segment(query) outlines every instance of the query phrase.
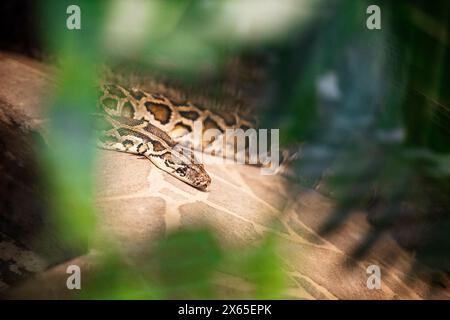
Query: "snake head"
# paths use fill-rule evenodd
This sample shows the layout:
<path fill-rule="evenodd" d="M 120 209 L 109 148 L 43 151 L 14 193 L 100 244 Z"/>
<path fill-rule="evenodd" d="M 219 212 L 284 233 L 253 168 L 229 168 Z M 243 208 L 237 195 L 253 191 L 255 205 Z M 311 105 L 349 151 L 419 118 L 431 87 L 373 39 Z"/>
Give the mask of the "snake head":
<path fill-rule="evenodd" d="M 206 190 L 208 186 L 209 186 L 211 182 L 211 178 L 210 177 L 204 168 L 205 167 L 201 164 L 197 164 L 193 163 L 188 167 L 187 166 L 186 175 L 186 176 L 188 183 L 197 188 L 201 190 Z"/>
<path fill-rule="evenodd" d="M 150 160 L 163 170 L 180 180 L 200 190 L 205 191 L 212 181 L 210 177 L 204 168 L 203 164 L 200 164 L 183 154 L 182 154 L 173 150 L 157 157 L 149 157 Z"/>
<path fill-rule="evenodd" d="M 205 191 L 211 182 L 211 178 L 204 168 L 203 164 L 199 163 L 191 150 L 180 145 L 176 145 L 172 151 L 171 155 L 176 167 L 174 174 L 177 178 L 187 183 L 200 190 Z"/>
<path fill-rule="evenodd" d="M 210 177 L 204 168 L 203 164 L 190 163 L 186 163 L 182 162 L 177 164 L 177 167 L 173 173 L 175 177 L 203 191 L 205 191 L 212 181 Z"/>

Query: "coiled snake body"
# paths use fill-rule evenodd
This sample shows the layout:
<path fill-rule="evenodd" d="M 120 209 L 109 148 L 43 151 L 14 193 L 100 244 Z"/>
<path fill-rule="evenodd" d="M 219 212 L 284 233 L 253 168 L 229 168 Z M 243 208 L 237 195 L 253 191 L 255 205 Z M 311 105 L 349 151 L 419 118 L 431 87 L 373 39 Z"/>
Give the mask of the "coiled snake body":
<path fill-rule="evenodd" d="M 224 114 L 219 114 L 195 105 L 189 102 L 177 103 L 160 94 L 152 94 L 136 89 L 128 90 L 118 85 L 103 85 L 99 104 L 99 108 L 101 112 L 101 118 L 105 120 L 98 141 L 99 147 L 106 149 L 142 155 L 146 157 L 157 167 L 177 178 L 199 189 L 204 190 L 210 185 L 211 179 L 202 164 L 195 161 L 195 156 L 184 149 L 176 148 L 191 138 L 195 126 L 200 124 L 203 132 L 209 129 L 214 129 L 223 134 L 227 128 L 233 129 L 237 128 L 245 130 L 253 126 L 251 121 L 242 117 L 237 111 Z M 213 145 L 216 137 L 202 138 L 201 142 L 194 142 L 193 147 L 200 151 L 204 151 Z"/>

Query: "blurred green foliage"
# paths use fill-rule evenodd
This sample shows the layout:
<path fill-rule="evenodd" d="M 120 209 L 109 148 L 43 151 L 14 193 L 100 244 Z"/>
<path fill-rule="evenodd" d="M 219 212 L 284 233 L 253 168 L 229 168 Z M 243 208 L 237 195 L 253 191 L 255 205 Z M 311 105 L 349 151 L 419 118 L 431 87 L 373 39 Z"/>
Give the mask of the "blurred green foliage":
<path fill-rule="evenodd" d="M 450 123 L 448 77 L 449 52 L 448 48 L 450 4 L 446 1 L 379 1 L 382 18 L 382 30 L 369 30 L 364 27 L 367 16 L 364 9 L 371 3 L 364 1 L 341 1 L 327 17 L 318 21 L 301 39 L 294 39 L 278 49 L 278 61 L 273 67 L 277 76 L 278 92 L 266 115 L 266 126 L 279 127 L 286 145 L 302 142 L 302 158 L 295 164 L 296 173 L 292 178 L 312 188 L 320 182 L 327 187 L 321 190 L 335 198 L 339 204 L 334 217 L 323 226 L 323 232 L 330 232 L 337 228 L 357 210 L 367 210 L 374 227 L 355 252 L 356 256 L 364 255 L 377 241 L 383 232 L 390 231 L 402 245 L 416 252 L 423 262 L 448 272 L 450 266 L 450 218 L 449 133 Z M 338 96 L 330 96 L 330 86 L 338 91 Z M 320 87 L 327 79 L 328 93 Z"/>
<path fill-rule="evenodd" d="M 51 195 L 51 218 L 59 227 L 57 236 L 62 239 L 71 251 L 80 253 L 86 251 L 95 228 L 95 217 L 92 205 L 92 169 L 94 161 L 94 153 L 93 134 L 90 123 L 91 113 L 95 109 L 97 95 L 95 87 L 96 77 L 95 64 L 98 59 L 98 39 L 95 35 L 96 25 L 100 16 L 101 8 L 89 1 L 85 1 L 87 16 L 85 20 L 90 28 L 88 32 L 73 33 L 65 28 L 66 14 L 54 14 L 58 12 L 66 12 L 68 2 L 60 1 L 46 1 L 42 7 L 44 25 L 42 27 L 45 31 L 43 36 L 51 52 L 56 55 L 60 65 L 57 78 L 58 87 L 53 97 L 49 100 L 49 142 L 52 147 L 43 149 L 41 156 L 47 184 Z"/>
<path fill-rule="evenodd" d="M 87 285 L 83 287 L 79 298 L 100 299 L 198 299 L 237 298 L 275 299 L 283 298 L 283 290 L 285 289 L 286 277 L 281 268 L 281 262 L 276 253 L 276 242 L 274 236 L 269 236 L 256 246 L 242 249 L 226 249 L 221 247 L 211 231 L 204 229 L 194 229 L 175 232 L 160 240 L 136 261 L 126 263 L 124 259 L 114 251 L 108 250 L 102 256 L 101 267 L 86 281 Z M 237 290 L 232 291 L 232 296 L 223 293 L 220 284 L 220 276 L 217 272 L 229 273 L 241 276 L 250 286 L 248 292 Z"/>

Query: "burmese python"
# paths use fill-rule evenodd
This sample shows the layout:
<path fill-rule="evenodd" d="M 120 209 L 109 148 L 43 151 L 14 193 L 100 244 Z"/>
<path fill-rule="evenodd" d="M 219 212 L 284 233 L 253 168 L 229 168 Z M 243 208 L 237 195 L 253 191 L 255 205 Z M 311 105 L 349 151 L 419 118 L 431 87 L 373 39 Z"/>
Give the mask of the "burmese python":
<path fill-rule="evenodd" d="M 127 89 L 118 85 L 103 85 L 98 107 L 101 112 L 101 118 L 106 120 L 106 127 L 102 127 L 98 142 L 99 147 L 106 149 L 141 155 L 146 157 L 159 168 L 177 178 L 199 189 L 204 190 L 210 185 L 211 179 L 201 163 L 197 162 L 193 153 L 186 152 L 186 148 L 182 148 L 192 137 L 195 125 L 201 124 L 203 132 L 209 129 L 215 129 L 220 133 L 224 133 L 227 128 L 247 130 L 253 126 L 253 121 L 244 118 L 239 112 L 218 113 L 195 105 L 188 101 L 181 103 L 175 102 L 164 95 L 148 93 L 138 89 Z M 217 137 L 210 137 L 202 136 L 201 142 L 194 142 L 193 148 L 202 151 L 212 148 Z M 231 155 L 219 149 L 219 155 Z"/>

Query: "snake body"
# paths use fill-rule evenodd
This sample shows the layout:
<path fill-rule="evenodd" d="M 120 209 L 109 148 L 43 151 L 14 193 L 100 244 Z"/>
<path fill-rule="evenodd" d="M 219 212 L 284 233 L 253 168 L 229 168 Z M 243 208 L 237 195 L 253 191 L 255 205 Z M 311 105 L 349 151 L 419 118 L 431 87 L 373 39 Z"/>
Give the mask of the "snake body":
<path fill-rule="evenodd" d="M 200 124 L 203 131 L 214 129 L 221 135 L 228 129 L 238 129 L 246 130 L 253 127 L 253 122 L 243 117 L 238 112 L 218 113 L 198 106 L 188 101 L 182 103 L 176 102 L 163 95 L 148 93 L 138 89 L 127 89 L 118 85 L 103 85 L 99 102 L 103 127 L 99 135 L 98 144 L 101 148 L 141 155 L 146 157 L 157 167 L 182 181 L 202 190 L 206 190 L 211 183 L 211 179 L 203 165 L 196 160 L 194 155 L 181 148 L 176 148 L 191 140 L 195 126 Z M 202 137 L 202 141 L 192 143 L 195 150 L 204 151 L 212 147 L 217 137 Z M 220 150 L 218 155 L 226 153 Z"/>

